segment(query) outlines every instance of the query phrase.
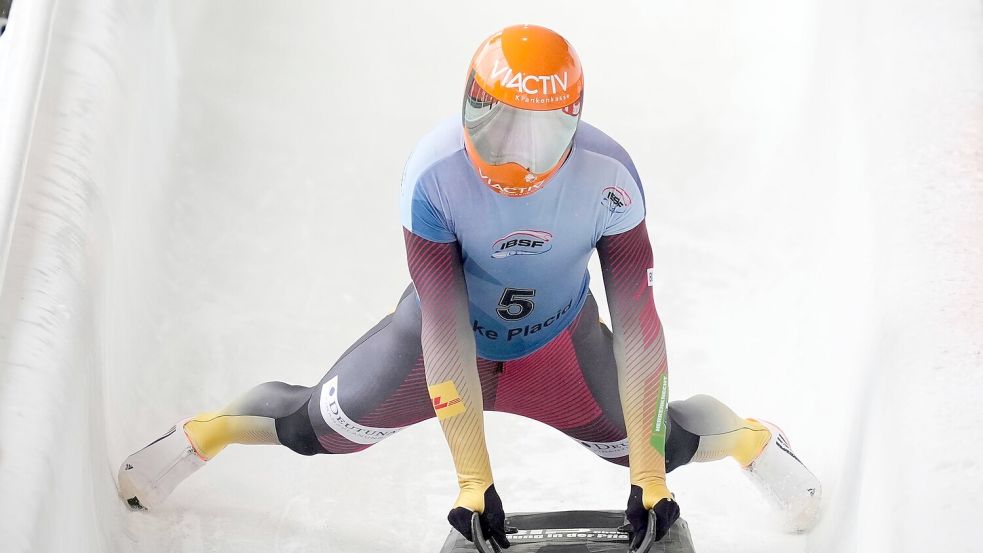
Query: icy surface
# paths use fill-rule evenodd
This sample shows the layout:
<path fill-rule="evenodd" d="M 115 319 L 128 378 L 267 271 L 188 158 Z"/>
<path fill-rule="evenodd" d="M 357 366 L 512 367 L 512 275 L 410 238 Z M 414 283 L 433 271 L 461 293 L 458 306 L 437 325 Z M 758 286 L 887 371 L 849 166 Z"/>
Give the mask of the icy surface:
<path fill-rule="evenodd" d="M 231 446 L 152 513 L 128 513 L 115 498 L 112 479 L 120 461 L 183 417 L 219 406 L 263 380 L 314 384 L 346 347 L 392 308 L 408 280 L 396 206 L 402 164 L 418 137 L 459 106 L 465 70 L 476 42 L 498 27 L 521 20 L 545 24 L 565 34 L 581 53 L 588 89 L 583 117 L 621 141 L 634 158 L 646 187 L 648 223 L 655 252 L 656 299 L 667 333 L 673 398 L 710 393 L 742 413 L 780 423 L 800 455 L 825 483 L 825 518 L 810 535 L 787 535 L 732 461 L 682 467 L 669 477 L 700 553 L 978 551 L 972 524 L 983 514 L 979 395 L 983 389 L 983 17 L 978 0 L 641 2 L 621 5 L 498 2 L 491 6 L 461 3 L 211 2 L 138 3 L 124 9 L 102 0 L 87 9 L 60 1 L 48 70 L 3 292 L 5 363 L 0 371 L 0 509 L 14 551 L 269 552 L 436 552 L 448 530 L 444 518 L 457 490 L 449 454 L 436 422 L 422 423 L 358 455 L 302 457 L 279 447 Z M 497 486 L 509 511 L 620 507 L 626 500 L 628 471 L 598 459 L 556 431 L 517 417 L 491 413 L 487 425 Z M 133 50 L 99 49 L 93 36 L 107 36 Z"/>

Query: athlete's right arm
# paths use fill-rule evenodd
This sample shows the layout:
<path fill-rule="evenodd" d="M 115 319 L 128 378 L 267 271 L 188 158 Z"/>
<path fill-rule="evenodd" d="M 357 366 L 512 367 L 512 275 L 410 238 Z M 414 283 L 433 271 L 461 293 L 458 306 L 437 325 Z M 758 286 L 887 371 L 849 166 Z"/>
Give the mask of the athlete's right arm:
<path fill-rule="evenodd" d="M 494 487 L 483 427 L 483 398 L 476 362 L 475 340 L 470 325 L 467 293 L 458 242 L 441 243 L 430 241 L 404 229 L 409 270 L 420 300 L 422 319 L 421 336 L 426 378 L 431 400 L 451 451 L 458 477 L 460 493 L 449 516 L 450 523 L 470 540 L 470 512 L 485 513 L 493 519 L 481 521 L 489 525 L 488 532 L 494 536 L 500 533 L 500 543 L 507 548 L 504 533 L 504 513 Z"/>

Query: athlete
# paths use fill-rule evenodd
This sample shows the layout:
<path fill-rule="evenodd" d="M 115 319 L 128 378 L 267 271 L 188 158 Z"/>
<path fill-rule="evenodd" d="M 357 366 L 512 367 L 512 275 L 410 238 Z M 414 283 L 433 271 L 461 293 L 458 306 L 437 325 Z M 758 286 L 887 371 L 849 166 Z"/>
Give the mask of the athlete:
<path fill-rule="evenodd" d="M 150 508 L 162 501 L 179 483 L 230 444 L 281 444 L 303 455 L 358 452 L 417 422 L 437 416 L 454 459 L 460 491 L 447 520 L 470 540 L 472 513 L 478 513 L 486 535 L 501 547 L 508 547 L 503 506 L 495 487 L 482 425 L 485 409 L 518 414 L 549 424 L 608 461 L 629 466 L 630 487 L 626 513 L 637 546 L 647 529 L 649 509 L 656 515 L 655 537 L 661 539 L 680 513 L 666 482 L 666 472 L 688 463 L 733 457 L 785 513 L 794 529 L 807 530 L 817 521 L 821 484 L 793 453 L 780 429 L 765 421 L 742 418 L 716 399 L 703 395 L 668 403 L 668 374 L 663 332 L 648 279 L 652 261 L 641 182 L 632 160 L 617 142 L 581 120 L 584 84 L 579 57 L 566 39 L 543 27 L 522 25 L 505 28 L 486 39 L 474 55 L 466 81 L 462 115 L 440 124 L 420 141 L 406 164 L 401 187 L 401 213 L 411 282 L 394 311 L 349 348 L 317 384 L 310 387 L 271 382 L 259 385 L 224 408 L 182 420 L 165 435 L 123 461 L 119 474 L 120 496 L 133 508 Z M 589 291 L 588 261 L 594 249 L 598 251 L 611 318 L 611 330 L 599 321 L 597 306 Z"/>

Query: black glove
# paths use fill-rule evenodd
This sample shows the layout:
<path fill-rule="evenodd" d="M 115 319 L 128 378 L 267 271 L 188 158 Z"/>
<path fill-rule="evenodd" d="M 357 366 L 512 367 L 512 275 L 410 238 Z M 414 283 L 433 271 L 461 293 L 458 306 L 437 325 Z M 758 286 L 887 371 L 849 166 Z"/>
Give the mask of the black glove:
<path fill-rule="evenodd" d="M 633 530 L 633 536 L 630 548 L 630 552 L 639 551 L 649 532 L 649 520 L 654 521 L 655 525 L 651 541 L 661 540 L 678 518 L 681 512 L 678 505 L 671 496 L 665 497 L 658 501 L 651 510 L 645 509 L 642 501 L 643 491 L 641 487 L 632 484 L 626 511 L 626 516 Z"/>
<path fill-rule="evenodd" d="M 485 538 L 501 548 L 507 548 L 511 545 L 506 538 L 505 515 L 501 500 L 495 489 L 494 483 L 484 492 L 484 510 L 479 516 L 481 530 Z M 463 535 L 468 540 L 473 542 L 474 538 L 471 527 L 473 511 L 464 507 L 456 507 L 449 512 L 447 519 L 449 523 Z"/>

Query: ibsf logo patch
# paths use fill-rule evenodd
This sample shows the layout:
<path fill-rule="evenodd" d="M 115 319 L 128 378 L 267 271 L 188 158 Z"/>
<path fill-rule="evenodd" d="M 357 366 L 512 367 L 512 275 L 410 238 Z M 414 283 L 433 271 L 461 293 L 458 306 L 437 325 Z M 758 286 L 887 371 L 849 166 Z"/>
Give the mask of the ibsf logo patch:
<path fill-rule="evenodd" d="M 602 198 L 601 202 L 611 213 L 623 213 L 628 210 L 631 204 L 631 198 L 625 190 L 619 187 L 612 186 L 605 188 L 602 192 Z"/>
<path fill-rule="evenodd" d="M 497 259 L 504 258 L 515 255 L 536 255 L 544 253 L 551 249 L 552 234 L 546 231 L 528 230 L 521 230 L 513 232 L 498 240 L 493 244 L 491 256 Z"/>

